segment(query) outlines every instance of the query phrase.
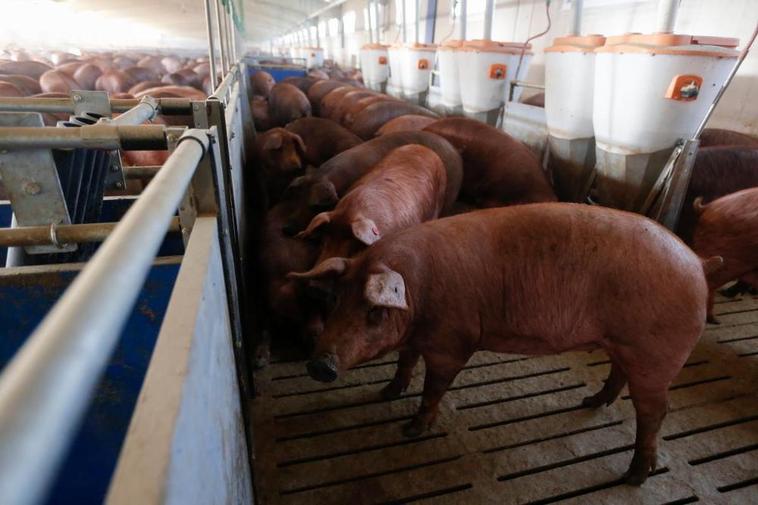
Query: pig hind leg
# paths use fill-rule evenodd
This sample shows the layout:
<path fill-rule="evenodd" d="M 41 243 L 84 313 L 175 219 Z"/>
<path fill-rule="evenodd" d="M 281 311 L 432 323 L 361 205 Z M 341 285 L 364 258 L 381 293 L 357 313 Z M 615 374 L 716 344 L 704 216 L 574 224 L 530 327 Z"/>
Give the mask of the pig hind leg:
<path fill-rule="evenodd" d="M 624 476 L 627 483 L 633 485 L 641 485 L 647 478 L 650 472 L 656 470 L 657 460 L 657 437 L 668 406 L 668 390 L 669 380 L 661 381 L 658 377 L 654 384 L 649 384 L 650 377 L 659 374 L 654 372 L 653 374 L 645 374 L 644 379 L 630 376 L 630 393 L 636 412 L 636 434 L 634 454 L 628 470 Z"/>
<path fill-rule="evenodd" d="M 419 410 L 411 422 L 403 426 L 403 434 L 407 437 L 417 437 L 430 428 L 436 418 L 440 400 L 452 382 L 468 360 L 472 354 L 468 354 L 462 357 L 453 359 L 448 356 L 442 357 L 431 355 L 424 355 L 426 370 L 422 400 Z"/>
<path fill-rule="evenodd" d="M 399 397 L 401 393 L 406 390 L 411 380 L 413 371 L 420 357 L 420 353 L 414 349 L 410 348 L 400 350 L 397 369 L 394 377 L 390 383 L 381 390 L 381 395 L 384 399 L 391 400 Z"/>
<path fill-rule="evenodd" d="M 604 384 L 603 388 L 599 392 L 594 395 L 586 397 L 582 400 L 582 406 L 586 407 L 595 408 L 605 405 L 608 406 L 614 402 L 627 382 L 627 376 L 623 370 L 616 361 L 612 359 L 612 364 L 610 373 Z"/>

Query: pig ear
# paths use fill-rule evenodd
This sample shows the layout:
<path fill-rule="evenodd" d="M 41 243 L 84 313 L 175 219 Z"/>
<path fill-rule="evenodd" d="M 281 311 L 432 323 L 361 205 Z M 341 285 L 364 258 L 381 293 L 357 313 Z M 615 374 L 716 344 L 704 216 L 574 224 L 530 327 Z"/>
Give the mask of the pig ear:
<path fill-rule="evenodd" d="M 300 136 L 296 134 L 293 134 L 293 139 L 295 142 L 298 149 L 299 147 L 300 154 L 304 156 L 306 152 L 306 147 L 304 142 Z"/>
<path fill-rule="evenodd" d="M 299 273 L 297 272 L 291 272 L 287 274 L 287 278 L 292 279 L 315 279 L 333 277 L 338 277 L 342 275 L 346 272 L 350 265 L 351 260 L 339 257 L 333 257 L 325 260 L 317 265 L 309 271 Z"/>
<path fill-rule="evenodd" d="M 322 212 L 314 217 L 309 224 L 306 229 L 300 232 L 296 236 L 296 238 L 310 238 L 315 236 L 319 234 L 318 231 L 330 223 L 331 212 Z"/>
<path fill-rule="evenodd" d="M 405 290 L 405 284 L 402 276 L 397 272 L 388 269 L 388 271 L 370 275 L 365 286 L 364 295 L 372 305 L 377 306 L 407 310 L 408 308 L 406 301 Z"/>
<path fill-rule="evenodd" d="M 321 183 L 314 185 L 314 190 L 311 194 L 308 203 L 310 207 L 318 209 L 333 208 L 339 200 L 335 186 L 329 181 L 324 181 Z"/>
<path fill-rule="evenodd" d="M 361 218 L 354 220 L 351 224 L 352 232 L 355 238 L 364 244 L 369 246 L 380 239 L 381 235 L 374 221 L 367 218 Z"/>
<path fill-rule="evenodd" d="M 282 144 L 282 138 L 281 134 L 277 132 L 266 136 L 266 138 L 262 147 L 262 150 L 275 150 L 281 148 Z"/>

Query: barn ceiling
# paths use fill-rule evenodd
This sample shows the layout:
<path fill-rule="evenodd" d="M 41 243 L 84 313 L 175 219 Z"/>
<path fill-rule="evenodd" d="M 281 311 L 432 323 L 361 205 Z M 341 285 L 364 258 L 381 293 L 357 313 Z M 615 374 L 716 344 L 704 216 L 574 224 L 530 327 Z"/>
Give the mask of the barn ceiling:
<path fill-rule="evenodd" d="M 85 10 L 135 21 L 163 31 L 169 36 L 173 36 L 196 39 L 200 42 L 205 38 L 205 29 L 204 0 L 56 0 L 79 10 Z M 312 14 L 331 5 L 342 3 L 338 0 L 241 0 L 244 4 L 244 17 L 247 39 L 254 43 L 259 43 L 281 34 L 299 25 Z"/>

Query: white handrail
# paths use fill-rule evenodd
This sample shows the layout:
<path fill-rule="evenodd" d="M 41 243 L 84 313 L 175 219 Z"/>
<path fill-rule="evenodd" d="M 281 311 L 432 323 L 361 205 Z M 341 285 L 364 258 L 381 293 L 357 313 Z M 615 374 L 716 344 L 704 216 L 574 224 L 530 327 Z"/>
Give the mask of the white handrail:
<path fill-rule="evenodd" d="M 43 500 L 90 401 L 91 395 L 106 366 L 178 206 L 209 143 L 208 135 L 203 130 L 190 130 L 182 136 L 177 147 L 139 199 L 135 202 L 99 249 L 0 375 L 0 503 L 7 505 L 33 505 Z"/>

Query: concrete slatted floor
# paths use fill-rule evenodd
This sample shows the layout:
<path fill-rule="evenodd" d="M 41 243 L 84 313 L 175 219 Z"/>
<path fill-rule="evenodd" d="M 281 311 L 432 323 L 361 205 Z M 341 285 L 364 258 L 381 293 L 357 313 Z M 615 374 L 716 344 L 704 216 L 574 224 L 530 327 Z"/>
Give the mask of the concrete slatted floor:
<path fill-rule="evenodd" d="M 634 409 L 625 395 L 609 407 L 593 410 L 578 408 L 581 398 L 598 390 L 609 371 L 609 362 L 601 351 L 545 357 L 523 357 L 482 352 L 475 355 L 443 399 L 439 419 L 433 430 L 416 439 L 403 438 L 400 427 L 412 416 L 420 400 L 424 366 L 419 365 L 410 388 L 399 400 L 381 401 L 377 393 L 395 372 L 394 355 L 360 366 L 332 385 L 315 382 L 306 376 L 304 363 L 275 363 L 256 375 L 257 398 L 250 404 L 255 448 L 254 475 L 258 504 L 374 504 L 405 503 L 442 504 L 613 504 L 758 503 L 758 298 L 747 296 L 733 300 L 719 299 L 717 309 L 722 325 L 709 325 L 702 340 L 671 388 L 670 411 L 663 425 L 658 468 L 642 488 L 626 486 L 618 480 L 629 464 L 634 436 Z"/>

